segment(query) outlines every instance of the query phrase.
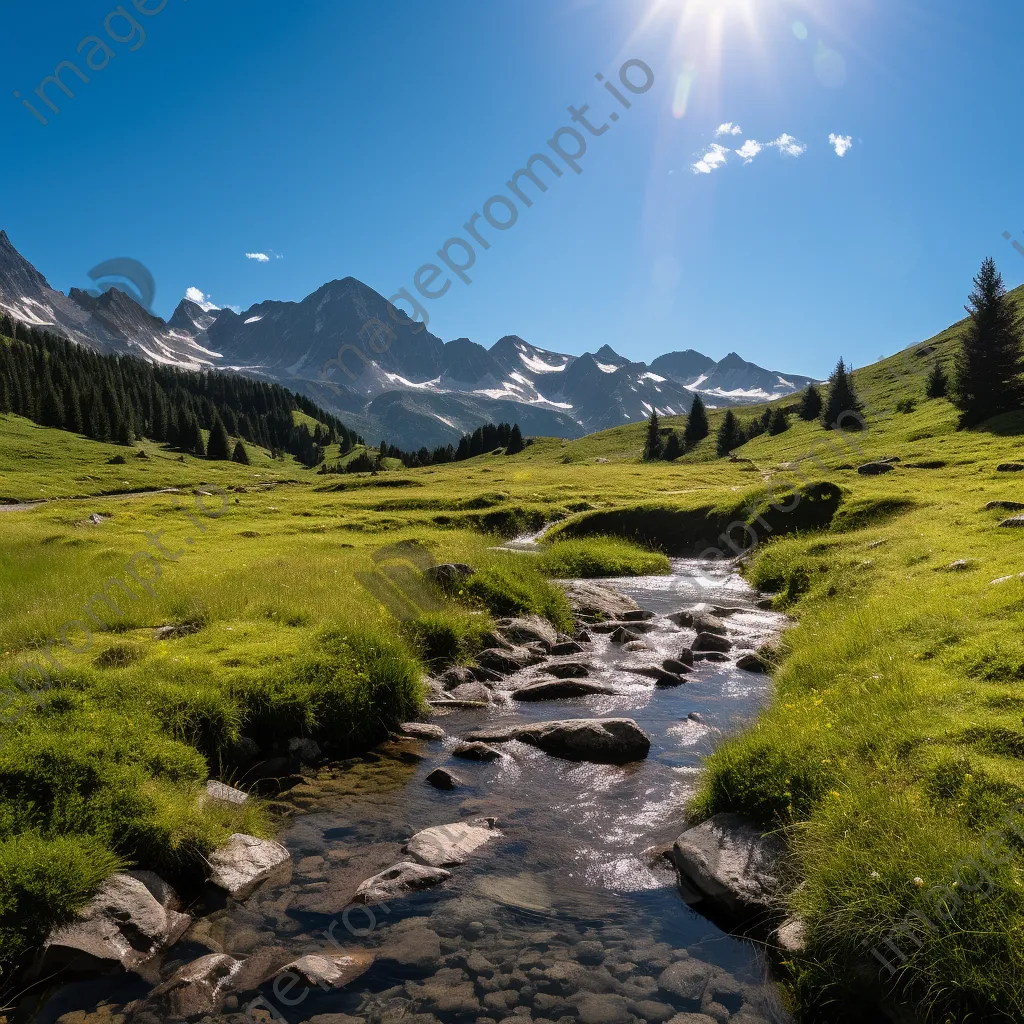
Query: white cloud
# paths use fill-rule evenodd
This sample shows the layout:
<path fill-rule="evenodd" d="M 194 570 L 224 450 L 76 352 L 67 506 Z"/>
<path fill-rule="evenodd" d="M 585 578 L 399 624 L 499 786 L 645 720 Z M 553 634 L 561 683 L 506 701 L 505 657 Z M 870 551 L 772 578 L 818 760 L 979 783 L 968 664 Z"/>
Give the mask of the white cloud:
<path fill-rule="evenodd" d="M 725 147 L 718 144 L 712 144 L 711 146 L 699 161 L 695 162 L 692 166 L 694 173 L 703 174 L 709 174 L 725 164 L 729 150 Z"/>
<path fill-rule="evenodd" d="M 720 125 L 715 131 L 715 136 L 718 137 L 725 135 L 739 135 L 742 131 L 741 127 L 731 122 L 727 122 Z"/>
<path fill-rule="evenodd" d="M 270 262 L 270 257 L 264 253 L 260 252 L 247 252 L 245 255 L 247 259 L 256 261 L 262 263 Z"/>
<path fill-rule="evenodd" d="M 211 311 L 221 308 L 212 302 L 211 296 L 207 295 L 198 288 L 193 286 L 186 289 L 185 298 L 189 301 L 198 305 L 205 311 Z"/>
<path fill-rule="evenodd" d="M 759 155 L 763 148 L 762 144 L 754 140 L 747 140 L 741 148 L 735 151 L 747 164 L 751 163 L 755 157 Z"/>
<path fill-rule="evenodd" d="M 842 136 L 833 133 L 829 135 L 829 142 L 834 148 L 837 155 L 841 158 L 853 147 L 852 136 Z"/>
<path fill-rule="evenodd" d="M 779 138 L 768 144 L 769 146 L 778 147 L 783 156 L 798 157 L 804 154 L 808 147 L 787 133 L 783 133 Z"/>

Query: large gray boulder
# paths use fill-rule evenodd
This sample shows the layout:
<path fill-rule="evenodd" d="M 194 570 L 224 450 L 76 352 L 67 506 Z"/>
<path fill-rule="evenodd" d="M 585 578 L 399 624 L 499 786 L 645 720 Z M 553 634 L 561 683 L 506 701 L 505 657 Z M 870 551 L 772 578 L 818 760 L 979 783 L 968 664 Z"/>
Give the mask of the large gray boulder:
<path fill-rule="evenodd" d="M 477 730 L 467 735 L 467 741 L 504 742 L 516 740 L 535 746 L 549 754 L 569 760 L 613 764 L 625 764 L 646 758 L 650 748 L 650 739 L 633 720 L 626 718 L 612 719 L 575 719 Z"/>
<path fill-rule="evenodd" d="M 242 966 L 241 962 L 226 954 L 214 953 L 202 957 L 181 967 L 166 981 L 153 990 L 146 1001 L 149 1007 L 158 1007 L 167 1012 L 171 1019 L 180 1019 L 220 1012 L 230 983 Z"/>
<path fill-rule="evenodd" d="M 639 610 L 639 605 L 629 597 L 608 586 L 585 580 L 560 581 L 565 591 L 572 610 L 579 616 L 590 618 L 616 619 L 628 612 Z"/>
<path fill-rule="evenodd" d="M 739 921 L 762 920 L 778 907 L 783 887 L 786 846 L 780 836 L 768 834 L 739 814 L 721 813 L 680 835 L 673 846 L 673 859 L 679 874 L 681 892 L 688 903 L 700 905 L 721 916 Z"/>
<path fill-rule="evenodd" d="M 210 858 L 210 882 L 236 900 L 244 900 L 260 885 L 267 882 L 284 885 L 291 878 L 292 860 L 287 849 L 275 841 L 262 839 L 239 833 L 231 835 L 226 845 L 213 853 Z"/>
<path fill-rule="evenodd" d="M 359 886 L 353 898 L 353 903 L 377 904 L 404 897 L 410 893 L 437 885 L 451 877 L 451 873 L 445 869 L 426 865 L 411 861 L 405 861 L 396 864 L 363 881 Z"/>
<path fill-rule="evenodd" d="M 443 728 L 435 724 L 418 722 L 407 722 L 399 725 L 399 731 L 404 735 L 411 737 L 428 740 L 442 740 L 446 737 Z"/>
<path fill-rule="evenodd" d="M 137 876 L 121 873 L 111 876 L 81 913 L 78 920 L 54 931 L 46 941 L 37 965 L 36 974 L 50 974 L 62 969 L 90 971 L 107 970 L 119 966 L 131 970 L 146 962 L 162 949 L 174 943 L 192 922 L 188 916 L 177 911 L 173 893 L 157 876 L 141 872 Z"/>
<path fill-rule="evenodd" d="M 403 849 L 404 853 L 422 864 L 434 867 L 447 867 L 463 863 L 475 851 L 502 833 L 496 829 L 494 818 L 482 818 L 431 827 L 416 833 Z"/>

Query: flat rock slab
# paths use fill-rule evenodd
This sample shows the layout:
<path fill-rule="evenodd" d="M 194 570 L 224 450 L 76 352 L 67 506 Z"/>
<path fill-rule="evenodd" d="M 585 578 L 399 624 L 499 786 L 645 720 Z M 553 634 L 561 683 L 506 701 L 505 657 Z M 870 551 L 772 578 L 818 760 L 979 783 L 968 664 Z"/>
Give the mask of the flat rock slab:
<path fill-rule="evenodd" d="M 494 819 L 481 818 L 469 821 L 452 823 L 428 828 L 416 833 L 402 851 L 420 863 L 433 867 L 445 867 L 464 863 L 468 856 L 492 839 L 503 835 L 495 828 Z"/>
<path fill-rule="evenodd" d="M 478 730 L 467 735 L 468 741 L 505 742 L 515 740 L 535 746 L 547 753 L 568 760 L 612 764 L 625 764 L 646 758 L 650 748 L 650 739 L 631 718 L 608 719 L 597 718 L 565 720 Z"/>
<path fill-rule="evenodd" d="M 880 475 L 893 471 L 894 467 L 891 463 L 885 462 L 873 462 L 859 466 L 857 470 L 858 474 L 863 475 Z"/>
<path fill-rule="evenodd" d="M 446 735 L 442 727 L 430 723 L 410 722 L 399 724 L 399 730 L 403 735 L 429 740 L 443 740 Z"/>
<path fill-rule="evenodd" d="M 681 890 L 687 902 L 708 905 L 729 918 L 740 920 L 762 917 L 777 906 L 782 887 L 782 873 L 786 852 L 785 842 L 777 835 L 765 835 L 762 830 L 740 815 L 723 812 L 680 835 L 673 846 L 673 859 L 679 873 Z"/>
<path fill-rule="evenodd" d="M 1019 472 L 1024 471 L 1024 463 L 1012 462 L 1000 464 L 996 467 L 998 472 Z"/>
<path fill-rule="evenodd" d="M 284 985 L 286 979 L 298 978 L 300 982 L 308 987 L 316 987 L 326 991 L 343 987 L 363 974 L 374 964 L 375 956 L 374 952 L 362 950 L 305 955 L 284 966 L 272 976 Z"/>
<path fill-rule="evenodd" d="M 282 884 L 290 880 L 292 864 L 291 856 L 286 848 L 275 841 L 259 839 L 245 834 L 236 833 L 230 836 L 227 844 L 213 853 L 210 858 L 210 882 L 237 900 L 245 900 L 257 886 L 269 881 Z"/>
<path fill-rule="evenodd" d="M 598 694 L 608 695 L 616 692 L 611 688 L 602 684 L 578 679 L 552 679 L 538 681 L 513 692 L 511 696 L 514 700 L 526 702 L 565 699 Z"/>
<path fill-rule="evenodd" d="M 584 580 L 559 581 L 564 588 L 572 610 L 578 615 L 614 619 L 620 617 L 627 612 L 640 610 L 638 604 L 630 598 L 609 586 Z"/>
<path fill-rule="evenodd" d="M 353 902 L 367 904 L 385 903 L 389 900 L 403 897 L 410 893 L 435 886 L 451 877 L 451 873 L 445 869 L 421 864 L 413 861 L 405 861 L 396 864 L 363 881 L 359 886 L 353 898 Z"/>
<path fill-rule="evenodd" d="M 242 966 L 241 962 L 228 955 L 215 953 L 204 956 L 180 968 L 166 981 L 154 989 L 147 1000 L 147 1004 L 160 1006 L 176 1019 L 216 1013 L 220 1011 L 230 983 Z"/>
<path fill-rule="evenodd" d="M 191 918 L 171 908 L 169 899 L 163 902 L 143 878 L 120 873 L 110 877 L 82 912 L 78 920 L 52 933 L 44 946 L 36 973 L 48 974 L 64 968 L 79 970 L 105 970 L 119 966 L 132 970 L 151 958 L 161 949 L 174 943 L 191 923 Z"/>
<path fill-rule="evenodd" d="M 999 523 L 999 527 L 1020 528 L 1024 528 L 1024 516 L 1018 516 L 1014 517 L 1011 517 L 1004 520 Z"/>
<path fill-rule="evenodd" d="M 1024 502 L 1013 501 L 1009 500 L 995 500 L 987 503 L 984 507 L 987 510 L 996 510 L 1017 511 L 1024 510 Z"/>

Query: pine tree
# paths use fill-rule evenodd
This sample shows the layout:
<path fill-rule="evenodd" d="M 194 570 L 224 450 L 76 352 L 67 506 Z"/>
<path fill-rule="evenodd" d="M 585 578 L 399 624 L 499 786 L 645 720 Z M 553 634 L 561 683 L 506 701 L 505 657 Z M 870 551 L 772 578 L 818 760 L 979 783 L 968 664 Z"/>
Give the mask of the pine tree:
<path fill-rule="evenodd" d="M 829 389 L 820 424 L 826 429 L 855 430 L 862 429 L 865 424 L 860 412 L 862 407 L 855 392 L 850 374 L 841 357 L 829 380 Z"/>
<path fill-rule="evenodd" d="M 12 401 L 7 378 L 3 373 L 0 373 L 0 415 L 7 414 L 12 411 Z"/>
<path fill-rule="evenodd" d="M 517 455 L 525 449 L 525 445 L 519 424 L 517 422 L 511 429 L 508 443 L 506 449 L 506 455 Z"/>
<path fill-rule="evenodd" d="M 677 431 L 673 430 L 669 435 L 668 439 L 665 445 L 663 458 L 667 461 L 673 461 L 680 457 L 682 453 L 682 448 Z"/>
<path fill-rule="evenodd" d="M 44 426 L 58 428 L 64 428 L 64 409 L 63 404 L 52 382 L 48 380 L 43 390 L 39 418 L 39 422 Z"/>
<path fill-rule="evenodd" d="M 656 409 L 652 409 L 648 422 L 643 457 L 644 461 L 653 461 L 661 459 L 663 453 L 659 419 Z"/>
<path fill-rule="evenodd" d="M 215 412 L 207 447 L 207 458 L 212 460 L 227 461 L 231 460 L 232 452 L 228 435 L 222 419 Z"/>
<path fill-rule="evenodd" d="M 925 390 L 927 399 L 933 399 L 946 397 L 949 389 L 949 381 L 941 362 L 937 358 L 927 379 Z"/>
<path fill-rule="evenodd" d="M 114 438 L 117 444 L 125 446 L 132 446 L 134 438 L 130 422 L 126 415 L 120 415 L 115 423 Z"/>
<path fill-rule="evenodd" d="M 186 449 L 199 458 L 204 458 L 206 454 L 205 444 L 202 431 L 197 420 L 189 418 L 189 443 Z"/>
<path fill-rule="evenodd" d="M 818 419 L 821 414 L 823 404 L 819 390 L 814 384 L 809 384 L 802 397 L 798 412 L 799 417 L 803 420 L 809 422 Z"/>
<path fill-rule="evenodd" d="M 249 465 L 250 461 L 246 447 L 241 440 L 236 442 L 231 458 L 233 462 L 244 465 Z"/>
<path fill-rule="evenodd" d="M 65 418 L 64 429 L 79 434 L 84 433 L 84 424 L 82 415 L 78 390 L 74 382 L 69 380 L 64 387 L 63 400 Z"/>
<path fill-rule="evenodd" d="M 961 413 L 960 426 L 971 426 L 991 417 L 1020 407 L 1024 390 L 1021 377 L 1024 372 L 1024 359 L 1022 355 L 1022 323 L 1013 310 L 1001 277 L 993 260 L 988 257 L 974 280 L 975 288 L 970 297 L 970 320 L 964 335 L 961 348 L 956 357 L 951 399 Z"/>
<path fill-rule="evenodd" d="M 716 450 L 719 458 L 727 455 L 742 444 L 744 439 L 735 415 L 731 409 L 728 409 L 719 428 L 716 439 Z"/>
<path fill-rule="evenodd" d="M 685 426 L 683 436 L 683 444 L 684 450 L 689 450 L 707 436 L 710 431 L 706 410 L 700 394 L 695 394 L 688 419 Z"/>
<path fill-rule="evenodd" d="M 785 412 L 781 407 L 771 410 L 771 416 L 768 427 L 768 433 L 773 436 L 778 435 L 788 430 L 790 425 Z"/>

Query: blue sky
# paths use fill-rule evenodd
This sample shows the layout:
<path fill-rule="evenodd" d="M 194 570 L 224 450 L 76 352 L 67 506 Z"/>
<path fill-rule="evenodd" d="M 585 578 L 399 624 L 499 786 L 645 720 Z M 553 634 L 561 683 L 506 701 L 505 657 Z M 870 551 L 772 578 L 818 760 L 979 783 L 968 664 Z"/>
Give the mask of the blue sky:
<path fill-rule="evenodd" d="M 242 309 L 265 298 L 297 300 L 334 277 L 356 276 L 385 295 L 412 286 L 415 272 L 564 125 L 569 105 L 591 104 L 587 152 L 504 231 L 488 228 L 467 285 L 457 278 L 441 298 L 424 300 L 432 331 L 489 344 L 513 332 L 540 346 L 574 353 L 610 344 L 628 357 L 693 346 L 718 359 L 731 349 L 772 368 L 823 375 L 841 354 L 859 366 L 929 335 L 961 316 L 972 275 L 993 254 L 1011 287 L 1024 282 L 1024 257 L 1002 235 L 1024 244 L 1019 51 L 1024 8 L 1017 0 L 448 0 L 444 3 L 124 0 L 140 29 L 118 15 L 113 0 L 57 0 L 9 7 L 1 105 L 0 228 L 62 290 L 89 286 L 88 270 L 102 260 L 126 255 L 147 264 L 158 283 L 155 310 L 167 317 L 188 287 Z M 76 97 L 46 91 L 60 109 L 55 115 L 33 93 L 61 60 L 75 60 L 90 82 L 64 71 Z M 654 84 L 643 94 L 626 93 L 618 70 L 630 58 L 651 68 Z M 632 102 L 627 111 L 594 77 L 599 72 Z M 45 127 L 11 94 L 17 89 L 49 118 Z"/>

